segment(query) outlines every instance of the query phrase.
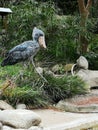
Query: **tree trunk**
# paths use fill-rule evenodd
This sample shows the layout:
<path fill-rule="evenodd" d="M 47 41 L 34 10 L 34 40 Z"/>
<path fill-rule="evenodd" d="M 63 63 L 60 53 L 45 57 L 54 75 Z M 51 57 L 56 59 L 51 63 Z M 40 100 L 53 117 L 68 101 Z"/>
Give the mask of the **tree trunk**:
<path fill-rule="evenodd" d="M 92 0 L 88 0 L 86 6 L 85 4 L 85 0 L 77 0 L 78 2 L 79 10 L 81 18 L 80 25 L 82 29 L 83 27 L 83 30 L 82 34 L 80 34 L 79 38 L 80 42 L 80 48 L 79 52 L 82 53 L 86 53 L 88 50 L 88 44 L 89 46 L 88 40 L 84 37 L 86 36 L 82 35 L 84 33 L 88 30 L 86 30 L 86 25 L 88 17 L 90 10 L 90 8 L 92 4 Z"/>

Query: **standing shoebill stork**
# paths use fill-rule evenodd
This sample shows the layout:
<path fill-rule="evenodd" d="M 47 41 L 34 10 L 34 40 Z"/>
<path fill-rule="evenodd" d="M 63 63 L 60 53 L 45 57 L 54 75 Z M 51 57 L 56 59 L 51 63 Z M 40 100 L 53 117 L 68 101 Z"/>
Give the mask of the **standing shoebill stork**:
<path fill-rule="evenodd" d="M 33 39 L 34 40 L 26 41 L 16 46 L 10 50 L 9 51 L 6 56 L 6 58 L 2 61 L 1 66 L 3 67 L 9 65 L 13 65 L 22 61 L 24 61 L 28 59 L 30 59 L 34 67 L 39 75 L 46 81 L 46 80 L 37 70 L 33 61 L 33 57 L 36 55 L 40 48 L 41 47 L 46 49 L 45 38 L 44 32 L 40 30 L 35 27 L 34 27 L 32 35 Z"/>

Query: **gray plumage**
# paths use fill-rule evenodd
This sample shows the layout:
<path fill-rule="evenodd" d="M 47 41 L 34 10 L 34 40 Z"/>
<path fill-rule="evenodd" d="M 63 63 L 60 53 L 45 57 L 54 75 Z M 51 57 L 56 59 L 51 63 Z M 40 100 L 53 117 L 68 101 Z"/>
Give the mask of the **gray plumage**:
<path fill-rule="evenodd" d="M 39 38 L 42 37 L 44 37 L 44 32 L 40 30 L 35 27 L 33 30 L 32 36 L 33 38 L 33 40 L 23 42 L 22 44 L 18 45 L 13 48 L 8 52 L 6 57 L 1 64 L 2 67 L 8 65 L 13 65 L 19 62 L 24 61 L 31 57 L 33 58 L 37 53 L 42 45 L 43 48 L 46 48 L 45 41 L 43 44 L 39 42 Z"/>

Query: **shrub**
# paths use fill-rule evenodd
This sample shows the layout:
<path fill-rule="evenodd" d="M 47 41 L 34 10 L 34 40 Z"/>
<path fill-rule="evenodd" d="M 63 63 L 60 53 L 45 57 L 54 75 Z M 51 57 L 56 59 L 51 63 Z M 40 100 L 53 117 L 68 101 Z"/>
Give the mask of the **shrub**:
<path fill-rule="evenodd" d="M 85 84 L 80 78 L 71 76 L 58 77 L 54 77 L 49 75 L 44 75 L 48 82 L 49 83 L 44 83 L 37 73 L 33 70 L 31 65 L 29 68 L 24 68 L 20 65 L 22 64 L 18 65 L 3 67 L 5 68 L 0 68 L 0 84 L 4 82 L 5 82 L 6 78 L 10 79 L 12 83 L 8 88 L 7 87 L 1 96 L 0 94 L 0 99 L 4 99 L 5 100 L 13 105 L 15 105 L 18 103 L 25 103 L 25 104 L 33 106 L 33 108 L 45 107 L 50 104 L 58 102 L 58 101 L 78 94 L 83 94 L 87 92 L 87 90 L 85 86 Z M 2 85 L 0 85 L 1 89 L 2 87 Z"/>
<path fill-rule="evenodd" d="M 88 52 L 85 56 L 87 59 L 89 63 L 89 69 L 96 70 L 98 70 L 98 53 L 92 52 Z"/>
<path fill-rule="evenodd" d="M 74 76 L 75 77 L 71 76 L 66 76 L 66 75 L 60 78 L 61 77 L 52 77 L 48 75 L 47 79 L 49 83 L 49 84 L 44 86 L 44 89 L 47 94 L 50 98 L 51 99 L 55 102 L 58 102 L 60 100 L 71 97 L 78 94 L 83 94 L 87 92 L 86 84 L 78 77 Z"/>
<path fill-rule="evenodd" d="M 28 106 L 30 105 L 35 108 L 46 107 L 48 103 L 50 100 L 45 94 L 43 90 L 42 92 L 41 86 L 43 85 L 43 81 L 42 80 L 39 76 L 39 75 L 35 73 L 35 72 L 32 68 L 32 66 L 31 66 L 28 68 L 24 68 L 20 65 L 18 64 L 13 66 L 9 66 L 2 68 L 0 66 L 0 89 L 3 89 L 5 85 L 2 84 L 5 84 L 7 80 L 9 80 L 11 81 L 11 85 L 9 86 L 5 89 L 4 90 L 2 94 L 1 96 L 0 94 L 0 99 L 6 100 L 6 101 L 14 106 L 18 103 L 24 103 L 28 105 Z"/>
<path fill-rule="evenodd" d="M 48 106 L 48 100 L 44 93 L 40 90 L 35 89 L 34 91 L 34 88 L 26 86 L 23 87 L 21 88 L 22 87 L 10 88 L 6 89 L 6 91 L 4 91 L 2 95 L 2 99 L 6 100 L 8 102 L 14 106 L 18 103 L 24 103 L 28 106 L 32 106 L 32 108 L 39 108 Z"/>

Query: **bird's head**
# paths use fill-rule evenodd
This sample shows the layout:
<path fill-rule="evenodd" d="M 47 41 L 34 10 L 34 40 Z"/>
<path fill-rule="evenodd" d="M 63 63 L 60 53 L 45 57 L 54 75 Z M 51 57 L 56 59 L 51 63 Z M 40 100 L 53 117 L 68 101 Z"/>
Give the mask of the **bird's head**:
<path fill-rule="evenodd" d="M 47 48 L 45 42 L 45 36 L 43 31 L 35 27 L 34 27 L 32 35 L 34 40 L 38 41 L 38 42 L 40 46 L 41 47 L 45 49 Z"/>

